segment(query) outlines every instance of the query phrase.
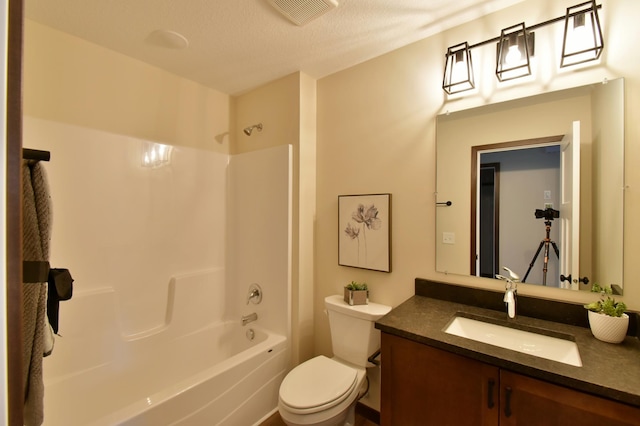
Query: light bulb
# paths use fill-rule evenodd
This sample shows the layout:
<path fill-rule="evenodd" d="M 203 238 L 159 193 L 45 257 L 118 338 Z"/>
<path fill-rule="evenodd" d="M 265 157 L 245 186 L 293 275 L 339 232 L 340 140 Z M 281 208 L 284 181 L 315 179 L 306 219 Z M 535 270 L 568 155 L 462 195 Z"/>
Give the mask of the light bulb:
<path fill-rule="evenodd" d="M 567 39 L 567 52 L 578 52 L 589 49 L 593 44 L 590 39 L 590 35 L 592 32 L 592 28 L 591 19 L 586 19 L 585 14 L 574 16 L 573 28 L 569 33 Z"/>
<path fill-rule="evenodd" d="M 509 47 L 507 55 L 505 57 L 505 64 L 509 66 L 509 67 L 513 67 L 522 64 L 522 54 L 519 49 L 517 44 Z"/>
<path fill-rule="evenodd" d="M 467 70 L 466 61 L 462 60 L 460 61 L 456 61 L 453 66 L 452 75 L 452 82 L 460 82 L 466 80 L 467 80 Z"/>

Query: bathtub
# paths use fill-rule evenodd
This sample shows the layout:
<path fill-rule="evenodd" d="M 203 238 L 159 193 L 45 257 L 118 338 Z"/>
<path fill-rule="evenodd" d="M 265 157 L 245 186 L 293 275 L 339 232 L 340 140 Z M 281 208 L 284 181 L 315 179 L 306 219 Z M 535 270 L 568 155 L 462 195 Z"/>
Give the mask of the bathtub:
<path fill-rule="evenodd" d="M 239 321 L 217 323 L 175 338 L 158 353 L 152 337 L 131 341 L 121 347 L 115 360 L 45 383 L 45 426 L 168 425 L 208 426 L 213 425 L 257 425 L 274 412 L 277 406 L 278 388 L 288 369 L 288 345 L 286 337 L 249 325 L 242 327 Z M 247 334 L 255 335 L 251 341 Z"/>

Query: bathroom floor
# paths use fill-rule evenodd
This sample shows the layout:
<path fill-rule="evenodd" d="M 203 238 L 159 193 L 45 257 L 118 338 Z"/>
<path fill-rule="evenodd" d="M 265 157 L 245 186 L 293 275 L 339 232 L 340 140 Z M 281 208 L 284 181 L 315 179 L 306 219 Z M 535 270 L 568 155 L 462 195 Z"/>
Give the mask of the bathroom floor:
<path fill-rule="evenodd" d="M 276 413 L 266 420 L 259 426 L 286 426 L 279 414 L 280 413 Z M 378 426 L 377 424 L 367 419 L 360 414 L 356 414 L 355 426 Z"/>

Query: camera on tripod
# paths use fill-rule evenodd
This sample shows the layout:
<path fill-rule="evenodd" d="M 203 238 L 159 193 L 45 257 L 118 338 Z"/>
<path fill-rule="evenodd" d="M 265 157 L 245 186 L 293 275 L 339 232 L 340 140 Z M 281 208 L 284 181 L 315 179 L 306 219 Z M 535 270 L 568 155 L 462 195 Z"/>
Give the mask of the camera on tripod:
<path fill-rule="evenodd" d="M 549 246 L 552 246 L 557 258 L 559 259 L 559 250 L 555 242 L 550 239 L 551 222 L 555 218 L 559 218 L 560 212 L 549 207 L 543 210 L 541 209 L 535 209 L 535 217 L 538 219 L 545 218 L 545 228 L 546 234 L 545 238 L 541 241 L 525 275 L 521 282 L 525 283 L 528 276 L 541 250 L 544 248 L 543 279 L 542 285 L 546 287 L 546 278 L 548 269 L 549 253 Z"/>
<path fill-rule="evenodd" d="M 548 208 L 544 210 L 540 209 L 536 209 L 535 212 L 535 217 L 538 219 L 544 218 L 546 220 L 551 221 L 555 218 L 559 218 L 560 212 L 557 210 L 555 210 L 550 207 L 548 207 Z"/>

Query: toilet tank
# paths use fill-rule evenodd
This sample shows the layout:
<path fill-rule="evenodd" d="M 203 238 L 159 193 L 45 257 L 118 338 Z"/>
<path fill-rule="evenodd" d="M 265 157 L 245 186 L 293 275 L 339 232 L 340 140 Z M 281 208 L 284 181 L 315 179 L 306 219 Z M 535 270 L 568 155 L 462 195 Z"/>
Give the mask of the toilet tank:
<path fill-rule="evenodd" d="M 351 306 L 344 301 L 342 295 L 333 295 L 325 298 L 325 305 L 328 315 L 334 356 L 361 367 L 370 367 L 374 365 L 366 361 L 368 357 L 374 354 L 380 347 L 380 331 L 374 328 L 374 322 L 384 316 L 391 310 L 390 306 L 373 303 Z"/>

